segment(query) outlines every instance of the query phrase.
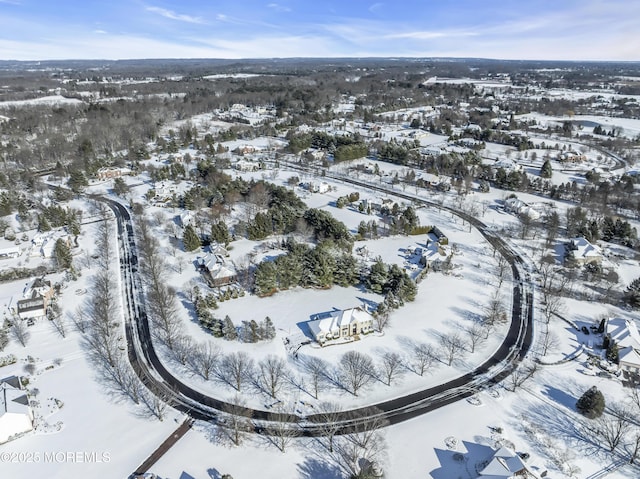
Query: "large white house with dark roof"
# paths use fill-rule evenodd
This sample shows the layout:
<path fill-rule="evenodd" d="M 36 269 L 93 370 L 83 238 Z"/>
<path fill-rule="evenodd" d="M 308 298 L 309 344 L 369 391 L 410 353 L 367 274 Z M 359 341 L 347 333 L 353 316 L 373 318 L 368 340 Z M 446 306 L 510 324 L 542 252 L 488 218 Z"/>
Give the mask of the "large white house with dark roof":
<path fill-rule="evenodd" d="M 317 315 L 314 319 L 308 322 L 309 329 L 318 343 L 323 344 L 327 341 L 343 338 L 347 338 L 373 331 L 373 316 L 362 306 L 341 310 L 337 310 Z"/>

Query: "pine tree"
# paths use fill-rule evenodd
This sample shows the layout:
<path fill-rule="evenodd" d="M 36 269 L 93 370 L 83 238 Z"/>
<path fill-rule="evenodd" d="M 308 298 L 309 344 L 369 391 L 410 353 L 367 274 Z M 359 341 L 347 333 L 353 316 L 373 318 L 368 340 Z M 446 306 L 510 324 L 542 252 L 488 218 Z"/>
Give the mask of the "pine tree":
<path fill-rule="evenodd" d="M 225 315 L 224 322 L 222 332 L 225 339 L 231 341 L 237 339 L 237 333 L 236 328 L 231 319 L 228 315 Z"/>
<path fill-rule="evenodd" d="M 634 308 L 640 308 L 640 278 L 637 278 L 631 282 L 627 288 L 625 292 L 625 296 L 628 303 Z"/>
<path fill-rule="evenodd" d="M 184 230 L 183 236 L 183 240 L 185 251 L 193 251 L 201 247 L 201 242 L 199 237 L 195 230 L 191 225 L 187 225 Z"/>
<path fill-rule="evenodd" d="M 273 340 L 276 336 L 276 332 L 275 327 L 270 317 L 266 316 L 264 321 L 262 327 L 263 332 L 264 330 L 263 337 L 266 340 Z"/>
<path fill-rule="evenodd" d="M 54 252 L 53 252 L 56 263 L 59 270 L 68 269 L 72 267 L 72 256 L 69 248 L 65 241 L 60 238 L 56 242 L 54 248 Z"/>
<path fill-rule="evenodd" d="M 220 244 L 228 245 L 231 240 L 228 228 L 224 222 L 219 221 L 211 225 L 211 240 Z"/>
<path fill-rule="evenodd" d="M 7 330 L 4 328 L 0 328 L 0 351 L 4 350 L 4 349 L 7 345 L 9 343 L 9 339 Z"/>
<path fill-rule="evenodd" d="M 599 417 L 603 414 L 605 407 L 605 402 L 603 394 L 598 390 L 596 386 L 593 386 L 580 397 L 576 404 L 576 408 L 581 414 L 590 419 L 594 419 Z"/>
<path fill-rule="evenodd" d="M 261 338 L 260 333 L 260 329 L 257 322 L 255 320 L 251 320 L 249 323 L 249 335 L 250 341 L 248 342 L 254 343 L 258 342 Z"/>
<path fill-rule="evenodd" d="M 541 168 L 540 172 L 540 176 L 543 178 L 547 178 L 547 179 L 551 178 L 553 173 L 553 169 L 549 159 L 545 160 Z"/>
<path fill-rule="evenodd" d="M 617 344 L 615 341 L 611 340 L 607 348 L 606 353 L 606 359 L 616 364 L 620 363 L 619 362 L 619 349 Z"/>
<path fill-rule="evenodd" d="M 211 331 L 213 336 L 218 338 L 223 337 L 223 328 L 224 324 L 223 321 L 218 318 L 213 318 L 212 320 L 211 327 Z"/>

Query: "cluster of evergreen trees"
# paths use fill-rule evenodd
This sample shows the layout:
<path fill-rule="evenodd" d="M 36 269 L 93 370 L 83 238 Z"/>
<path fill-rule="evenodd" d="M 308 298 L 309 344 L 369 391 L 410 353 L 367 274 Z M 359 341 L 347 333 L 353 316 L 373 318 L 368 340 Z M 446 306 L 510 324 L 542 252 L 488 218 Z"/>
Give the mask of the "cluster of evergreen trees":
<path fill-rule="evenodd" d="M 366 287 L 376 293 L 383 294 L 388 297 L 388 304 L 397 307 L 403 304 L 414 300 L 417 293 L 417 288 L 415 282 L 407 275 L 406 271 L 395 264 L 386 265 L 379 257 L 371 267 L 364 281 Z"/>
<path fill-rule="evenodd" d="M 331 135 L 325 132 L 318 131 L 314 131 L 309 133 L 300 133 L 288 135 L 289 145 L 288 147 L 291 152 L 296 154 L 311 147 L 323 150 L 333 155 L 335 161 L 344 161 L 363 157 L 369 154 L 368 148 L 363 139 L 359 134 L 347 135 Z"/>
<path fill-rule="evenodd" d="M 633 247 L 636 241 L 637 236 L 637 232 L 628 221 L 608 216 L 597 218 L 589 219 L 588 211 L 580 207 L 567 209 L 567 236 L 571 237 L 580 236 L 584 236 L 588 241 L 593 242 L 600 240 L 621 244 L 625 246 Z"/>
<path fill-rule="evenodd" d="M 351 249 L 353 238 L 345 224 L 336 219 L 328 212 L 314 208 L 306 210 L 302 218 L 313 228 L 316 240 L 320 240 L 329 239 L 335 241 L 337 245 L 344 249 Z"/>
<path fill-rule="evenodd" d="M 41 214 L 38 215 L 38 230 L 42 232 L 49 231 L 53 228 L 63 227 L 63 226 L 67 227 L 69 233 L 76 236 L 80 234 L 80 228 L 81 212 L 70 208 L 66 208 L 56 205 L 51 205 L 42 209 Z"/>
<path fill-rule="evenodd" d="M 214 318 L 208 310 L 201 311 L 197 309 L 199 321 L 202 327 L 210 332 L 215 337 L 231 341 L 237 340 L 248 343 L 255 343 L 262 340 L 269 341 L 275 338 L 276 334 L 275 327 L 272 320 L 267 316 L 264 320 L 259 323 L 255 320 L 243 321 L 241 326 L 237 327 L 227 314 L 224 319 Z M 205 314 L 200 315 L 203 311 Z"/>
<path fill-rule="evenodd" d="M 267 212 L 257 212 L 254 217 L 247 225 L 247 235 L 249 239 L 256 240 L 260 240 L 265 238 L 272 234 L 286 234 L 295 231 L 299 220 L 303 216 L 306 206 L 304 202 L 298 198 L 294 192 L 283 187 L 267 183 L 265 185 L 269 196 Z"/>
<path fill-rule="evenodd" d="M 272 261 L 264 261 L 257 266 L 255 272 L 255 293 L 261 296 L 269 296 L 280 290 L 285 290 L 297 286 L 308 288 L 329 288 L 334 284 L 342 286 L 348 286 L 356 284 L 359 280 L 359 270 L 357 262 L 353 256 L 340 248 L 332 241 L 323 241 L 315 247 L 289 240 L 284 245 L 288 252 Z"/>

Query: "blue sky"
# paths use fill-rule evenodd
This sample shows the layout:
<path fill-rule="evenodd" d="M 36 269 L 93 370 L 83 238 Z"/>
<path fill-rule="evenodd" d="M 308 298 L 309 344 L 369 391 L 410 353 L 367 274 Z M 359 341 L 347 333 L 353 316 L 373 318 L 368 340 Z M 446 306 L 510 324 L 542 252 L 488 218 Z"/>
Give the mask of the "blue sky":
<path fill-rule="evenodd" d="M 399 56 L 422 57 L 474 57 L 508 59 L 578 60 L 623 60 L 640 61 L 640 0 L 397 0 L 393 1 L 331 0 L 263 0 L 0 0 L 0 59 L 34 60 L 49 59 L 204 58 L 332 57 Z"/>

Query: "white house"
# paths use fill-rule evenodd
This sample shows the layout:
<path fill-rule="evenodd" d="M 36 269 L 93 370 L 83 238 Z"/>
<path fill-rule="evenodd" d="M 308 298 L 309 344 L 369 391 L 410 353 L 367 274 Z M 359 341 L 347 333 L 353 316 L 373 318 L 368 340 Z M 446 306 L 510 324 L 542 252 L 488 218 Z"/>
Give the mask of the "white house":
<path fill-rule="evenodd" d="M 618 318 L 609 318 L 606 323 L 606 332 L 618 346 L 619 360 L 619 366 L 623 371 L 636 374 L 640 374 L 640 334 L 634 321 L 628 319 Z"/>
<path fill-rule="evenodd" d="M 5 443 L 33 430 L 33 413 L 30 407 L 27 394 L 23 391 L 18 377 L 14 376 L 0 381 L 0 444 Z"/>
<path fill-rule="evenodd" d="M 317 315 L 315 319 L 308 322 L 309 329 L 318 343 L 323 344 L 328 340 L 352 337 L 356 335 L 373 331 L 373 316 L 363 307 L 356 307 L 343 310 L 337 310 Z"/>
<path fill-rule="evenodd" d="M 572 238 L 566 246 L 566 254 L 575 262 L 580 265 L 590 263 L 600 263 L 603 257 L 601 249 L 597 246 L 592 244 L 583 237 L 575 237 L 577 238 Z"/>
<path fill-rule="evenodd" d="M 512 479 L 523 478 L 537 479 L 541 476 L 529 469 L 518 454 L 506 447 L 502 447 L 493 454 L 486 462 L 486 466 L 479 471 L 478 479 Z"/>
<path fill-rule="evenodd" d="M 46 305 L 45 298 L 34 291 L 31 297 L 17 301 L 16 308 L 18 317 L 23 320 L 28 319 L 46 317 Z"/>

